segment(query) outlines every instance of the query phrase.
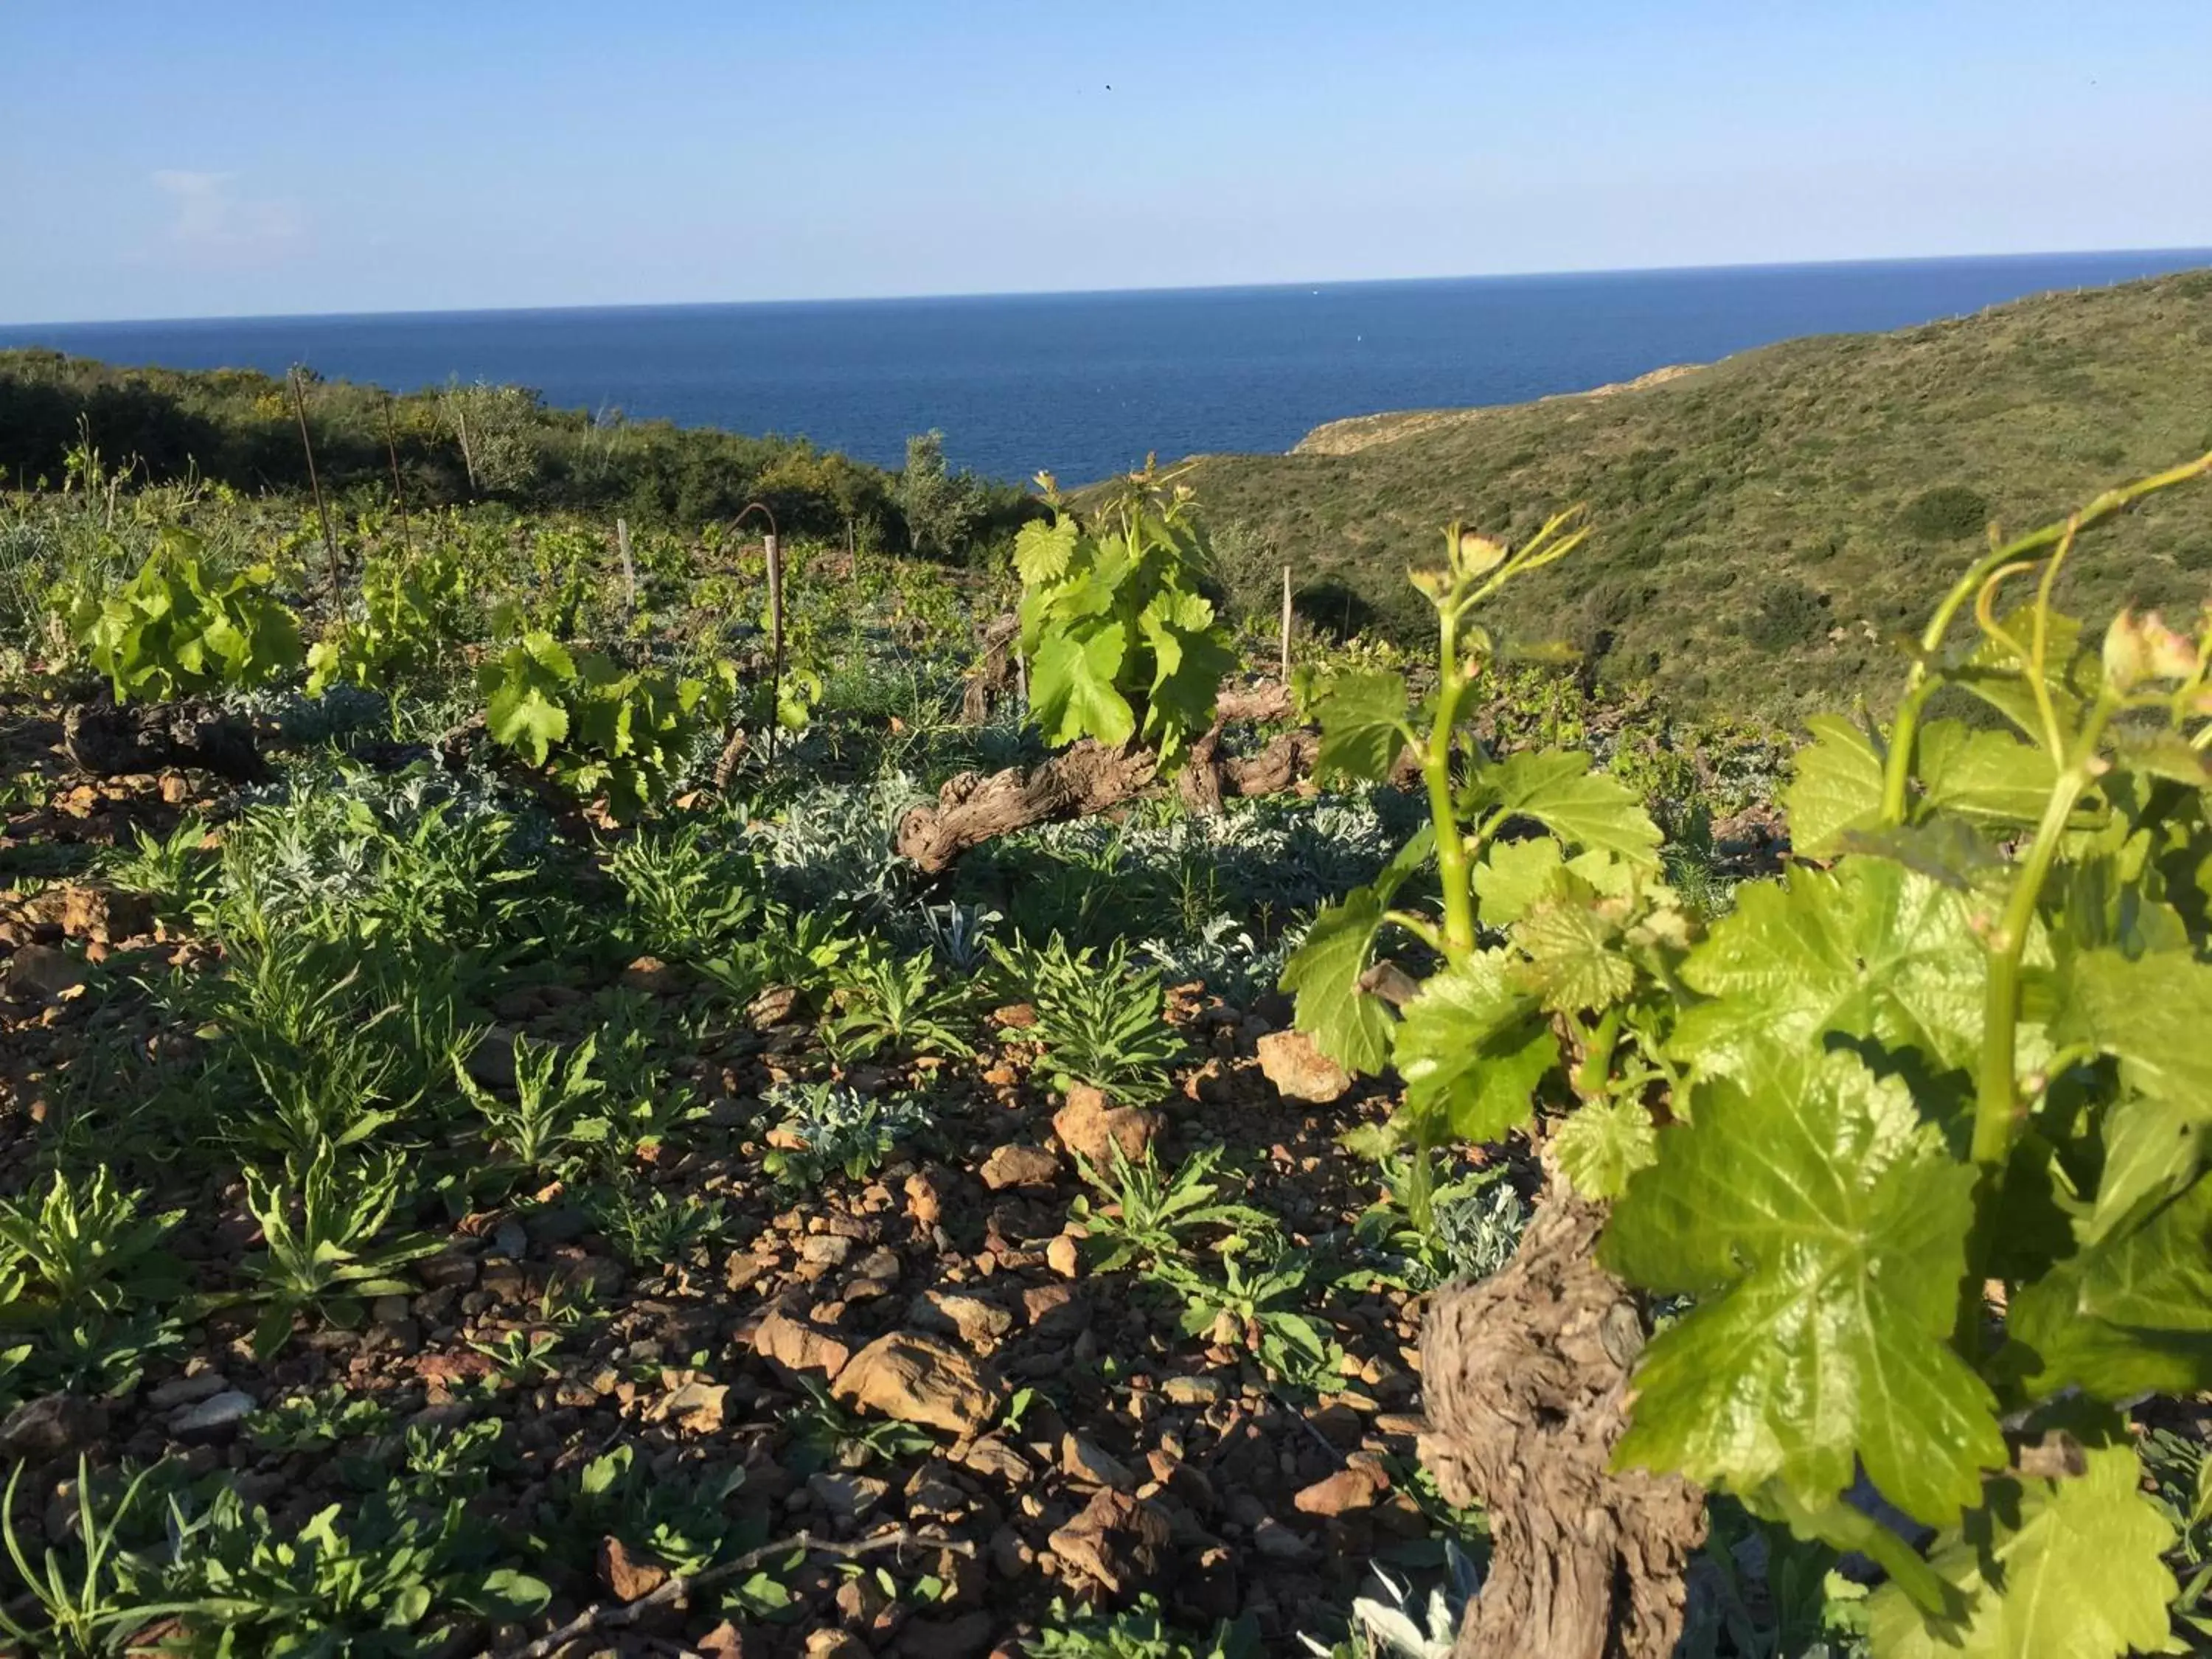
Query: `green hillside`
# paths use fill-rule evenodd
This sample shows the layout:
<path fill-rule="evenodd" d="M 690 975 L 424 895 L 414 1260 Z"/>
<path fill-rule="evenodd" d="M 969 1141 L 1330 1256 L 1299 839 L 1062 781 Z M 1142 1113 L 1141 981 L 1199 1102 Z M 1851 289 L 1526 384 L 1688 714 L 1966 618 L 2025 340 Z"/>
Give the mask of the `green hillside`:
<path fill-rule="evenodd" d="M 1652 682 L 1689 700 L 1780 717 L 1859 690 L 1879 701 L 1896 678 L 1893 636 L 1918 622 L 1994 521 L 2021 531 L 2113 483 L 2212 448 L 2212 270 L 2100 290 L 2053 294 L 1895 334 L 1805 338 L 1604 392 L 1504 408 L 1371 417 L 1323 428 L 1289 456 L 1205 456 L 1187 474 L 1227 552 L 1231 580 L 1261 592 L 1273 566 L 1292 565 L 1304 612 L 1322 625 L 1410 621 L 1405 567 L 1437 557 L 1441 524 L 1454 517 L 1518 538 L 1564 503 L 1588 502 L 1595 530 L 1589 547 L 1515 591 L 1499 614 L 1515 632 L 1573 642 L 1611 679 Z M 2070 602 L 2099 617 L 2127 601 L 2191 615 L 2212 591 L 2212 492 L 2175 492 L 2100 538 L 2074 578 Z"/>

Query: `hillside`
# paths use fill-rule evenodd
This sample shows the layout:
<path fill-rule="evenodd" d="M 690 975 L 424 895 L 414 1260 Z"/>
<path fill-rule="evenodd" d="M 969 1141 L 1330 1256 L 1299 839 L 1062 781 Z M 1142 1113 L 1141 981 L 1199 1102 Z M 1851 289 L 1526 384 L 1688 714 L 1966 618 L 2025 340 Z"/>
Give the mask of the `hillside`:
<path fill-rule="evenodd" d="M 1651 681 L 1686 698 L 1783 717 L 1853 692 L 1883 698 L 1898 659 L 1886 640 L 1914 623 L 1981 542 L 1988 520 L 2023 530 L 2105 486 L 2212 447 L 2212 270 L 2104 289 L 2053 294 L 1892 335 L 1809 337 L 1590 393 L 1496 409 L 1423 411 L 1331 423 L 1284 456 L 1203 456 L 1187 474 L 1231 558 L 1232 579 L 1291 563 L 1306 615 L 1327 627 L 1365 620 L 1395 629 L 1415 623 L 1405 568 L 1435 556 L 1440 525 L 1454 517 L 1518 537 L 1562 504 L 1588 502 L 1595 528 L 1590 546 L 1525 585 L 1498 616 L 1513 633 L 1571 641 L 1610 678 Z M 2212 495 L 2185 492 L 2148 508 L 2103 539 L 2072 579 L 2071 603 L 2098 617 L 2127 601 L 2191 614 L 2212 591 Z"/>

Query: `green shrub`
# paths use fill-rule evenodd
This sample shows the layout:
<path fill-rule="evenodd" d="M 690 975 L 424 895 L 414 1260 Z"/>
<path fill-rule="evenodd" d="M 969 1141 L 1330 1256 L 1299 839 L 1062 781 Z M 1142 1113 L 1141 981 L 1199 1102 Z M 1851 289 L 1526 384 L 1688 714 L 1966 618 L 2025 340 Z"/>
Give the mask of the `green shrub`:
<path fill-rule="evenodd" d="M 1926 490 L 1908 503 L 1899 517 L 1903 527 L 1917 538 L 1935 543 L 1958 540 L 1983 533 L 1993 514 L 1989 501 L 1975 490 L 1962 486 L 1945 485 Z"/>

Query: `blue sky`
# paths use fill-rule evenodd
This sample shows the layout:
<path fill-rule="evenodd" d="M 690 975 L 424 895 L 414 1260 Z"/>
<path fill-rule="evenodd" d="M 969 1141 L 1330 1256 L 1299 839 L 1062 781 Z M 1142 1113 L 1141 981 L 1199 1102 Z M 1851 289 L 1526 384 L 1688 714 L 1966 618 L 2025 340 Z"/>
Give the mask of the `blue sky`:
<path fill-rule="evenodd" d="M 1832 0 L 1822 5 L 1638 0 L 1064 4 L 617 0 L 389 0 L 362 6 L 170 0 L 15 0 L 0 11 L 0 320 L 18 321 L 1085 289 L 2212 244 L 2212 5 L 2134 0 L 2124 8 L 2031 0 Z"/>

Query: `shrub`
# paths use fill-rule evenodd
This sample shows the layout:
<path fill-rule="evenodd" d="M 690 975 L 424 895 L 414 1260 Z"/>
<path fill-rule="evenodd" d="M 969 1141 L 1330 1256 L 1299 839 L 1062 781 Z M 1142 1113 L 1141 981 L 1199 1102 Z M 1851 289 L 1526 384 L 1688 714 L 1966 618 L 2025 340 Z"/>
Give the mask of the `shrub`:
<path fill-rule="evenodd" d="M 1905 529 L 1917 538 L 1931 542 L 1954 541 L 1980 534 L 1989 523 L 1993 513 L 1988 500 L 1972 489 L 1948 484 L 1926 490 L 1907 504 L 1899 518 Z"/>

